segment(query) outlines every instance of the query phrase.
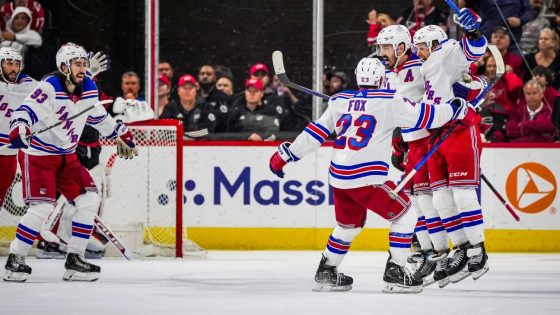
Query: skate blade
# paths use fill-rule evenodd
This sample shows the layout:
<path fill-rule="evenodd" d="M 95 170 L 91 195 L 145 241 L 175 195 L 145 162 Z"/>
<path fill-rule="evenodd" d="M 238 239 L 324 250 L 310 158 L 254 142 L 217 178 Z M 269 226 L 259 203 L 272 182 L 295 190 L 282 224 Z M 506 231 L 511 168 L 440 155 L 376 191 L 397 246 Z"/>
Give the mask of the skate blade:
<path fill-rule="evenodd" d="M 390 283 L 386 283 L 385 287 L 382 290 L 383 293 L 392 294 L 417 294 L 422 292 L 424 287 L 420 286 L 402 286 Z"/>
<path fill-rule="evenodd" d="M 332 286 L 332 285 L 316 283 L 314 287 L 312 289 L 313 292 L 330 292 L 343 291 L 347 291 L 351 290 L 352 286 L 353 285 L 341 286 Z"/>
<path fill-rule="evenodd" d="M 65 275 L 64 273 L 63 280 L 66 281 L 76 281 L 91 282 L 95 281 L 99 279 L 99 273 L 94 272 L 88 273 L 79 272 L 74 270 L 66 270 Z"/>
<path fill-rule="evenodd" d="M 448 278 L 443 279 L 438 281 L 437 280 L 439 288 L 443 288 L 447 286 L 450 282 L 450 279 Z"/>
<path fill-rule="evenodd" d="M 423 280 L 423 287 L 426 287 L 431 285 L 435 283 L 436 282 L 433 277 L 433 276 L 430 275 L 430 276 L 425 277 Z"/>
<path fill-rule="evenodd" d="M 449 278 L 452 283 L 456 283 L 461 281 L 468 277 L 470 274 L 467 268 L 464 269 L 453 275 L 449 276 Z"/>
<path fill-rule="evenodd" d="M 6 271 L 3 280 L 9 282 L 24 282 L 28 279 L 29 275 L 30 274 L 19 272 Z"/>
<path fill-rule="evenodd" d="M 488 264 L 484 264 L 486 265 L 481 269 L 477 271 L 471 273 L 472 276 L 474 280 L 476 280 L 483 276 L 485 274 L 489 271 L 489 267 Z"/>

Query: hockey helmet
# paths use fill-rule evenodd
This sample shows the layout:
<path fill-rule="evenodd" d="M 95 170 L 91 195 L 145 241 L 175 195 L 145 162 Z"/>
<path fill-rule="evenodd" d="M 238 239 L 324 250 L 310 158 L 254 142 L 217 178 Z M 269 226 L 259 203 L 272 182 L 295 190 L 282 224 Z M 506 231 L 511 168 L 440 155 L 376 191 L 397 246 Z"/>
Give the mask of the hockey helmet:
<path fill-rule="evenodd" d="M 442 28 L 436 25 L 430 25 L 423 27 L 416 32 L 414 36 L 413 41 L 414 45 L 417 45 L 421 43 L 425 43 L 430 49 L 432 47 L 433 41 L 437 41 L 438 44 L 448 39 L 447 35 Z"/>
<path fill-rule="evenodd" d="M 83 47 L 79 45 L 70 42 L 61 46 L 56 55 L 56 61 L 58 70 L 63 73 L 61 65 L 65 63 L 69 70 L 70 68 L 70 64 L 71 60 L 78 58 L 83 58 L 89 62 L 88 55 Z"/>
<path fill-rule="evenodd" d="M 362 58 L 358 64 L 355 70 L 356 77 L 358 86 L 373 86 L 377 87 L 381 86 L 385 77 L 385 67 L 379 59 L 375 58 Z"/>
<path fill-rule="evenodd" d="M 17 49 L 10 47 L 4 47 L 0 48 L 0 63 L 4 60 L 15 60 L 20 62 L 20 69 L 16 77 L 20 75 L 18 74 L 22 71 L 23 67 L 23 58 L 21 54 Z M 6 79 L 4 76 L 3 70 L 0 66 L 0 74 L 2 78 Z"/>
<path fill-rule="evenodd" d="M 405 47 L 403 54 L 410 49 L 412 45 L 410 33 L 406 27 L 402 25 L 391 25 L 382 29 L 378 35 L 377 40 L 377 44 L 380 45 L 389 44 L 393 46 L 395 56 L 398 58 L 398 46 L 402 43 L 404 43 Z"/>

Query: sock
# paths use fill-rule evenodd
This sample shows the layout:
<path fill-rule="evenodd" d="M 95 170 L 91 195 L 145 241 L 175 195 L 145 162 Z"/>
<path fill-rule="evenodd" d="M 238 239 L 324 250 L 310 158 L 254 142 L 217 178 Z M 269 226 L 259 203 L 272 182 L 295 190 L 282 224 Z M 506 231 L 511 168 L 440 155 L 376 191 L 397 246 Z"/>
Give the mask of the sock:
<path fill-rule="evenodd" d="M 38 236 L 43 222 L 48 215 L 53 209 L 53 204 L 49 203 L 32 203 L 24 216 L 20 220 L 16 232 L 16 236 L 10 245 L 10 252 L 18 255 L 27 256 L 32 247 L 35 240 Z"/>
<path fill-rule="evenodd" d="M 338 225 L 337 225 L 330 236 L 327 243 L 326 248 L 324 253 L 327 258 L 327 265 L 332 266 L 338 267 L 342 261 L 348 251 L 353 240 L 360 232 L 363 228 L 344 228 Z"/>
<path fill-rule="evenodd" d="M 459 210 L 462 224 L 471 245 L 476 245 L 485 241 L 484 232 L 483 215 L 476 191 L 476 189 L 460 188 L 454 188 L 453 193 L 455 201 Z"/>
<path fill-rule="evenodd" d="M 447 233 L 443 225 L 436 209 L 433 204 L 433 199 L 432 194 L 422 194 L 417 197 L 419 206 L 422 210 L 425 215 L 426 219 L 426 224 L 428 233 L 431 240 L 433 244 L 434 250 L 439 252 L 449 249 L 449 241 Z"/>
<path fill-rule="evenodd" d="M 417 220 L 417 214 L 413 211 L 408 210 L 402 217 L 391 223 L 389 238 L 389 249 L 391 257 L 391 260 L 400 266 L 405 266 L 412 241 L 413 233 Z"/>
<path fill-rule="evenodd" d="M 411 205 L 416 211 L 418 215 L 418 220 L 415 227 L 414 232 L 416 235 L 421 248 L 424 251 L 432 249 L 432 244 L 428 230 L 426 224 L 426 219 L 422 210 L 419 206 L 417 196 L 411 195 L 409 197 L 411 201 Z"/>
<path fill-rule="evenodd" d="M 446 231 L 454 246 L 462 245 L 468 241 L 468 238 L 463 228 L 460 215 L 454 200 L 452 191 L 446 187 L 433 192 L 433 203 L 439 214 Z"/>
<path fill-rule="evenodd" d="M 94 218 L 97 212 L 99 205 L 99 198 L 97 194 L 93 192 L 87 192 L 81 195 L 75 200 L 76 212 L 72 220 L 72 235 L 68 244 L 68 253 L 76 253 L 80 255 L 84 255 L 92 230 L 93 230 Z"/>

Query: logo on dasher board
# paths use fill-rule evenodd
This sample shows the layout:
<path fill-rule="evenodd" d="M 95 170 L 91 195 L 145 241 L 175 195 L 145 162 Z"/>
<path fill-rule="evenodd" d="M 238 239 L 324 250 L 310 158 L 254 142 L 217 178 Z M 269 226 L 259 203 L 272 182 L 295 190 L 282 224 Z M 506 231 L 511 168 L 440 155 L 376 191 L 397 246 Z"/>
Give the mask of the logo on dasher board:
<path fill-rule="evenodd" d="M 506 190 L 507 196 L 511 204 L 520 211 L 527 213 L 538 213 L 548 208 L 552 203 L 556 197 L 557 187 L 556 179 L 551 171 L 545 166 L 541 164 L 533 162 L 521 164 L 512 170 L 508 176 L 506 182 Z"/>

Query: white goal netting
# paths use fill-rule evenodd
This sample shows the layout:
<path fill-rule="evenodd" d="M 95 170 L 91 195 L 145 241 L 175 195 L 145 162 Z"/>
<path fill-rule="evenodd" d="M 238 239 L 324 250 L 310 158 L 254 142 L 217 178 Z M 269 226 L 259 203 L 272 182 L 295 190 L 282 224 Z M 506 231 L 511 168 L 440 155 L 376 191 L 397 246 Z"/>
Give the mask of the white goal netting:
<path fill-rule="evenodd" d="M 115 140 L 101 140 L 100 168 L 103 173 L 103 184 L 99 186 L 102 199 L 101 216 L 104 221 L 129 249 L 141 256 L 163 256 L 204 255 L 205 251 L 196 244 L 187 239 L 187 231 L 183 217 L 183 196 L 182 163 L 183 137 L 182 126 L 176 121 L 161 120 L 135 123 L 129 126 L 137 144 L 139 155 L 131 160 L 117 158 Z M 27 209 L 22 199 L 21 176 L 18 174 L 12 188 L 0 213 L 0 242 L 5 252 L 9 243 L 14 236 L 17 222 Z M 109 243 L 108 248 L 113 246 Z"/>

